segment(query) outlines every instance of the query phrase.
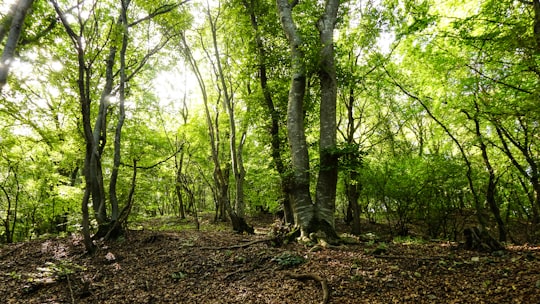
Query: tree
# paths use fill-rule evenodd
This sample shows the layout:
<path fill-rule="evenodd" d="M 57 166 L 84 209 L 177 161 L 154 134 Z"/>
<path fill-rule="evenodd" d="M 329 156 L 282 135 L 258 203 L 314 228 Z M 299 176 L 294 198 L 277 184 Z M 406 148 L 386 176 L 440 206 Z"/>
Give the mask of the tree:
<path fill-rule="evenodd" d="M 33 0 L 21 0 L 14 3 L 5 21 L 0 29 L 0 43 L 3 39 L 7 28 L 9 27 L 9 31 L 7 37 L 7 41 L 4 47 L 4 50 L 0 59 L 0 93 L 6 83 L 10 66 L 14 58 L 15 53 L 23 27 L 24 21 L 28 11 L 34 2 Z"/>
<path fill-rule="evenodd" d="M 128 9 L 131 1 L 121 1 L 120 14 L 117 20 L 104 25 L 101 19 L 95 19 L 91 22 L 82 16 L 98 16 L 101 9 L 113 9 L 117 6 L 103 7 L 97 2 L 93 2 L 89 7 L 82 3 L 77 5 L 77 24 L 72 24 L 68 19 L 56 1 L 51 1 L 63 25 L 76 53 L 78 65 L 77 85 L 81 110 L 83 132 L 86 146 L 84 166 L 83 170 L 86 184 L 85 194 L 82 201 L 83 223 L 83 233 L 85 237 L 85 245 L 88 251 L 92 251 L 93 247 L 89 233 L 89 216 L 87 207 L 91 196 L 94 215 L 100 227 L 95 237 L 106 237 L 119 235 L 120 219 L 125 220 L 132 204 L 132 197 L 135 185 L 136 170 L 134 171 L 130 193 L 128 200 L 122 212 L 120 212 L 116 191 L 116 183 L 120 161 L 120 149 L 122 129 L 125 117 L 124 103 L 126 94 L 125 89 L 126 83 L 136 75 L 145 65 L 149 58 L 163 47 L 169 39 L 165 37 L 155 47 L 147 51 L 139 61 L 127 71 L 126 60 L 126 53 L 129 41 L 128 29 L 154 17 L 172 11 L 178 5 L 165 5 L 157 8 L 146 17 L 130 22 L 128 18 Z M 103 159 L 107 137 L 107 117 L 111 110 L 111 96 L 115 96 L 114 87 L 116 74 L 121 74 L 118 81 L 119 93 L 119 117 L 117 123 L 114 144 L 113 168 L 109 185 L 109 200 L 111 212 L 111 218 L 107 214 L 107 200 L 104 181 L 103 168 Z M 93 76 L 97 71 L 99 63 L 97 59 L 105 59 L 105 77 L 99 100 L 99 109 L 92 127 L 92 102 L 96 93 L 93 88 L 97 83 Z M 108 47 L 109 53 L 105 58 L 101 58 L 102 49 Z M 106 30 L 107 34 L 104 38 L 99 35 L 100 30 Z M 119 71 L 115 71 L 115 64 L 120 61 Z M 120 47 L 120 56 L 116 55 Z"/>
<path fill-rule="evenodd" d="M 291 51 L 291 84 L 289 94 L 287 117 L 287 125 L 289 145 L 291 150 L 293 173 L 293 183 L 292 196 L 296 222 L 300 229 L 302 238 L 308 238 L 309 234 L 318 231 L 323 231 L 329 239 L 337 239 L 334 224 L 335 201 L 337 177 L 336 136 L 336 98 L 337 90 L 334 57 L 333 34 L 338 12 L 339 2 L 334 0 L 325 1 L 324 8 L 317 23 L 317 28 L 319 32 L 319 55 L 318 70 L 321 92 L 319 154 L 320 160 L 315 203 L 312 202 L 310 191 L 310 170 L 304 123 L 304 99 L 306 95 L 307 60 L 304 48 L 304 38 L 293 17 L 293 10 L 299 2 L 290 3 L 285 0 L 278 0 L 277 3 L 280 20 Z"/>

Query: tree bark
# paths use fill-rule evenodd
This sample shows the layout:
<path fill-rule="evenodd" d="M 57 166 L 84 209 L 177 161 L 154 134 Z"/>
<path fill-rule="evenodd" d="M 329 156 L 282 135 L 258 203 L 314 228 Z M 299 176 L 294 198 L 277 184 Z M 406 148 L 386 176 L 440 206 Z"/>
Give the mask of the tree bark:
<path fill-rule="evenodd" d="M 327 0 L 326 2 L 324 15 L 320 18 L 317 25 L 320 35 L 320 41 L 321 45 L 320 53 L 319 74 L 321 90 L 319 154 L 320 158 L 319 171 L 316 192 L 316 203 L 318 210 L 320 224 L 329 237 L 337 237 L 334 228 L 334 217 L 338 168 L 338 163 L 336 141 L 337 128 L 336 125 L 336 109 L 337 89 L 336 70 L 334 60 L 334 53 L 333 36 L 339 4 L 339 0 Z"/>
<path fill-rule="evenodd" d="M 521 143 L 512 136 L 501 123 L 496 120 L 493 121 L 499 138 L 502 144 L 502 149 L 516 169 L 522 174 L 524 178 L 528 180 L 534 192 L 534 199 L 531 203 L 532 219 L 533 224 L 540 224 L 540 171 L 538 167 L 538 164 L 535 159 L 530 153 L 529 140 L 530 135 L 523 123 L 518 119 L 521 126 L 525 131 L 523 136 L 525 137 L 524 142 L 526 143 Z M 511 151 L 507 140 L 520 151 L 528 166 L 526 169 L 514 156 L 513 152 Z"/>
<path fill-rule="evenodd" d="M 486 201 L 495 219 L 499 233 L 499 241 L 505 242 L 507 238 L 505 225 L 500 213 L 500 208 L 496 201 L 496 181 L 495 170 L 491 164 L 484 139 L 481 133 L 480 122 L 478 117 L 479 113 L 479 109 L 478 104 L 476 100 L 474 100 L 475 108 L 476 112 L 474 116 L 469 115 L 468 113 L 464 111 L 468 118 L 473 120 L 475 125 L 475 131 L 476 137 L 479 143 L 479 146 L 484 164 L 488 173 L 488 184 L 486 188 Z"/>
<path fill-rule="evenodd" d="M 309 158 L 305 134 L 304 119 L 304 101 L 306 86 L 306 71 L 304 54 L 301 49 L 303 42 L 292 16 L 292 4 L 287 0 L 277 0 L 277 3 L 281 24 L 288 40 L 291 54 L 291 83 L 288 98 L 287 119 L 288 141 L 291 152 L 292 168 L 293 173 L 291 194 L 296 226 L 300 228 L 302 237 L 307 237 L 313 227 L 310 227 L 314 218 L 314 206 L 310 194 Z"/>
<path fill-rule="evenodd" d="M 77 54 L 78 70 L 77 86 L 79 97 L 79 101 L 81 108 L 83 131 L 86 145 L 85 158 L 83 172 L 86 184 L 85 192 L 81 203 L 82 207 L 82 231 L 84 239 L 85 249 L 90 253 L 94 251 L 95 247 L 90 237 L 88 205 L 89 201 L 94 189 L 95 179 L 91 169 L 92 160 L 94 148 L 94 138 L 91 125 L 90 110 L 90 106 L 91 102 L 89 84 L 90 82 L 89 69 L 86 64 L 85 52 L 81 36 L 75 33 L 56 2 L 52 1 L 54 7 L 68 35 L 72 42 Z"/>
<path fill-rule="evenodd" d="M 6 84 L 10 66 L 15 54 L 16 49 L 18 44 L 23 27 L 25 19 L 29 9 L 32 5 L 34 1 L 32 0 L 19 0 L 15 5 L 16 5 L 13 12 L 13 16 L 10 23 L 10 29 L 8 34 L 6 43 L 4 47 L 4 50 L 0 59 L 0 93 L 5 85 Z M 3 41 L 3 37 L 0 37 Z M 8 14 L 8 18 L 10 17 Z"/>
<path fill-rule="evenodd" d="M 333 33 L 339 5 L 339 0 L 326 0 L 324 13 L 316 24 L 320 34 L 319 75 L 321 88 L 320 139 L 320 168 L 317 184 L 315 204 L 311 201 L 310 190 L 309 159 L 305 133 L 304 118 L 304 100 L 306 93 L 306 76 L 305 55 L 302 51 L 303 43 L 303 38 L 293 19 L 292 10 L 296 2 L 291 3 L 286 0 L 276 0 L 281 24 L 289 43 L 291 55 L 291 82 L 288 101 L 287 120 L 288 139 L 291 152 L 293 175 L 293 186 L 292 193 L 295 221 L 301 232 L 301 238 L 307 238 L 311 232 L 323 231 L 327 238 L 334 239 L 338 238 L 334 226 L 334 218 L 337 177 L 336 130 L 336 96 L 337 88 L 333 46 Z"/>
<path fill-rule="evenodd" d="M 179 209 L 179 214 L 181 219 L 185 219 L 185 211 L 183 199 L 182 194 L 182 183 L 183 185 L 182 176 L 183 163 L 184 153 L 184 149 L 181 149 L 180 156 L 178 160 L 176 155 L 175 158 L 175 163 L 176 171 L 175 186 L 176 194 L 178 199 Z"/>

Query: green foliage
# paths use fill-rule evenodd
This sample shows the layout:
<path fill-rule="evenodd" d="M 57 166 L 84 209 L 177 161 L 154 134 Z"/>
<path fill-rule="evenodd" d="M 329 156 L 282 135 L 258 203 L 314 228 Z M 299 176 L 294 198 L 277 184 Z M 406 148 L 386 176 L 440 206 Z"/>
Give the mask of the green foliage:
<path fill-rule="evenodd" d="M 187 278 L 188 275 L 185 273 L 181 271 L 176 271 L 171 274 L 171 278 L 175 281 L 179 281 L 184 279 Z"/>
<path fill-rule="evenodd" d="M 475 206 L 474 201 L 484 202 L 488 175 L 479 147 L 483 141 L 496 176 L 496 202 L 509 223 L 533 222 L 535 215 L 539 148 L 538 71 L 538 38 L 534 28 L 535 8 L 524 1 L 406 1 L 384 0 L 342 2 L 336 33 L 336 58 L 338 78 L 339 143 L 337 149 L 326 152 L 339 159 L 341 184 L 359 186 L 361 214 L 371 220 L 391 222 L 394 235 L 415 233 L 432 237 L 457 238 L 464 224 L 474 220 L 474 214 L 492 213 L 482 204 Z M 223 88 L 216 82 L 216 64 L 203 4 L 132 0 L 128 18 L 131 23 L 126 62 L 130 78 L 127 88 L 127 119 L 123 128 L 118 193 L 121 205 L 125 205 L 131 185 L 133 159 L 139 166 L 132 219 L 143 222 L 149 217 L 178 216 L 180 198 L 185 204 L 193 199 L 188 215 L 195 209 L 214 214 L 216 194 L 213 163 L 210 157 L 209 136 L 198 88 L 186 59 L 179 33 L 183 33 L 200 66 L 209 101 L 211 118 L 219 130 L 216 137 L 223 168 L 229 167 L 230 149 L 227 145 L 230 127 L 223 108 Z M 83 171 L 85 148 L 77 90 L 78 58 L 72 43 L 59 23 L 53 7 L 46 1 L 36 1 L 26 20 L 10 78 L 0 97 L 0 233 L 3 241 L 20 241 L 44 234 L 77 232 L 80 225 L 80 204 L 84 189 Z M 286 128 L 286 119 L 290 66 L 287 41 L 280 26 L 274 1 L 232 1 L 208 9 L 217 22 L 217 41 L 229 91 L 234 101 L 237 128 L 247 134 L 243 152 L 247 211 L 255 211 L 255 206 L 263 206 L 273 212 L 280 210 L 283 196 L 280 176 L 275 169 L 271 147 L 270 114 L 259 80 L 259 62 L 266 63 L 267 83 L 278 118 L 280 151 L 285 167 L 290 167 Z M 60 1 L 62 8 L 74 7 L 67 14 L 74 31 L 84 36 L 85 66 L 90 72 L 88 97 L 92 100 L 91 117 L 95 119 L 104 82 L 106 60 L 110 46 L 120 46 L 119 3 L 107 1 L 85 2 Z M 310 156 L 318 154 L 319 88 L 316 75 L 319 57 L 318 32 L 312 16 L 321 16 L 323 2 L 301 0 L 293 10 L 304 40 L 301 46 L 308 69 L 308 85 L 305 103 L 305 126 Z M 101 165 L 105 183 L 109 182 L 112 165 L 113 137 L 118 111 L 116 82 L 108 113 L 106 142 Z M 191 221 L 154 222 L 155 229 L 192 229 Z M 338 205 L 345 206 L 347 186 L 338 189 Z M 234 176 L 229 175 L 229 198 L 234 201 Z M 176 172 L 182 154 L 183 168 L 178 183 Z M 479 121 L 481 140 L 477 137 L 473 117 Z M 255 30 L 249 17 L 252 10 L 259 27 Z M 171 86 L 158 85 L 164 74 Z M 118 81 L 118 63 L 114 64 L 114 78 Z M 316 169 L 318 160 L 312 157 L 311 170 Z M 276 263 L 288 264 L 286 256 Z M 146 19 L 150 14 L 168 11 Z"/>
<path fill-rule="evenodd" d="M 306 259 L 296 253 L 286 251 L 275 257 L 271 260 L 276 263 L 282 268 L 292 268 L 297 266 L 306 262 Z"/>

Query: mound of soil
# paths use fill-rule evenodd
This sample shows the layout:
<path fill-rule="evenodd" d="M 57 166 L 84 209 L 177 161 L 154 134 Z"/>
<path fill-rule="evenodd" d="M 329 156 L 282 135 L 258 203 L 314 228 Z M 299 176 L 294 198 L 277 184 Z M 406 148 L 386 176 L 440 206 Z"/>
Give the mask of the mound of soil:
<path fill-rule="evenodd" d="M 289 244 L 276 249 L 265 242 L 252 242 L 266 238 L 262 234 L 247 236 L 225 231 L 214 232 L 183 231 L 179 232 L 131 231 L 117 241 L 99 245 L 99 251 L 91 257 L 84 254 L 81 239 L 77 236 L 21 243 L 0 247 L 0 303 L 276 303 L 323 303 L 323 282 L 328 284 L 329 303 L 531 303 L 540 299 L 540 247 L 514 247 L 492 253 L 481 253 L 457 249 L 448 243 L 379 243 L 373 241 L 328 248 Z"/>

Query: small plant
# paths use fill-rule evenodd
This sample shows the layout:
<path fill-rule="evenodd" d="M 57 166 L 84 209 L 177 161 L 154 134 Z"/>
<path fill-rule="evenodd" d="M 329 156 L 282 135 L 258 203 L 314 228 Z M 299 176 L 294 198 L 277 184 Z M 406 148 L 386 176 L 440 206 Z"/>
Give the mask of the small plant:
<path fill-rule="evenodd" d="M 272 261 L 276 262 L 280 267 L 285 268 L 289 268 L 297 266 L 305 262 L 306 260 L 305 258 L 295 253 L 289 252 L 283 252 L 283 253 L 273 258 Z"/>
<path fill-rule="evenodd" d="M 424 240 L 420 238 L 416 238 L 409 236 L 396 236 L 395 238 L 394 236 L 393 242 L 397 244 L 410 245 L 416 244 L 417 245 L 421 245 L 426 243 L 425 240 Z"/>
<path fill-rule="evenodd" d="M 186 278 L 187 276 L 187 274 L 181 271 L 176 271 L 178 272 L 173 272 L 171 275 L 172 279 L 176 281 L 182 280 Z"/>
<path fill-rule="evenodd" d="M 388 248 L 387 244 L 384 242 L 380 242 L 377 247 L 371 252 L 371 254 L 376 255 L 378 255 L 386 253 Z"/>

